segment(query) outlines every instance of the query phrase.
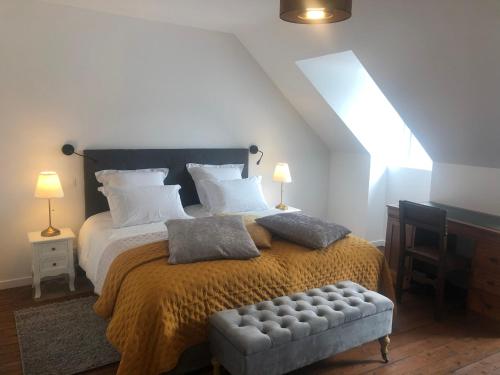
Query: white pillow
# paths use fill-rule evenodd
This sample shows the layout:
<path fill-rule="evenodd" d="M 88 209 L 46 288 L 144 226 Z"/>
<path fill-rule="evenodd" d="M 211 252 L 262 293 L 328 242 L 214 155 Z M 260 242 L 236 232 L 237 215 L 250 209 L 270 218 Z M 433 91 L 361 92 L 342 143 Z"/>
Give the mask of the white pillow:
<path fill-rule="evenodd" d="M 104 187 L 102 191 L 107 198 L 110 209 L 114 227 L 117 228 L 157 222 L 163 222 L 173 219 L 187 219 L 191 217 L 186 214 L 183 209 L 179 193 L 180 185 L 164 185 L 160 186 L 152 186 L 125 188 Z"/>
<path fill-rule="evenodd" d="M 228 180 L 241 179 L 244 166 L 244 164 L 207 165 L 188 163 L 186 166 L 194 181 L 201 204 L 207 208 L 210 208 L 206 193 L 200 183 L 203 180 Z"/>
<path fill-rule="evenodd" d="M 98 182 L 102 183 L 104 187 L 125 188 L 143 186 L 163 186 L 169 171 L 169 168 L 160 168 L 156 169 L 123 170 L 103 170 L 95 173 Z M 97 190 L 102 191 L 102 187 Z"/>
<path fill-rule="evenodd" d="M 257 176 L 245 179 L 227 180 L 218 181 L 210 180 L 203 180 L 199 183 L 205 191 L 209 202 L 210 211 L 214 214 L 237 212 L 257 211 L 270 209 L 263 195 L 261 184 L 262 176 Z"/>

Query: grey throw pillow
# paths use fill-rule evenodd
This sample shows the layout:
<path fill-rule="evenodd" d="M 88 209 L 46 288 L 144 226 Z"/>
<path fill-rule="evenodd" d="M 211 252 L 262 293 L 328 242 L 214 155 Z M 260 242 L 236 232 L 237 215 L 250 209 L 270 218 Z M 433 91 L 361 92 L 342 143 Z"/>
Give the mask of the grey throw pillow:
<path fill-rule="evenodd" d="M 292 213 L 283 213 L 256 219 L 256 222 L 266 228 L 271 232 L 287 240 L 314 249 L 324 248 L 338 240 L 343 238 L 352 231 L 340 225 L 332 223 L 297 212 Z"/>
<path fill-rule="evenodd" d="M 249 259 L 260 255 L 259 251 L 253 241 L 245 227 L 242 216 L 218 216 L 186 220 L 170 220 L 166 224 L 168 230 L 169 244 L 169 257 L 168 262 L 171 264 L 179 264 L 221 259 Z"/>

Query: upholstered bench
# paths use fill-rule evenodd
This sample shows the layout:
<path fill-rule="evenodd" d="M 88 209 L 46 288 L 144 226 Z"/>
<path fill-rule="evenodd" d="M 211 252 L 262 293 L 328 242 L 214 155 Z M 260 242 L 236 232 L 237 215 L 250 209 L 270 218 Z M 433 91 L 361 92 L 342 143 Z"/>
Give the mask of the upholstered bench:
<path fill-rule="evenodd" d="M 350 281 L 346 281 L 331 285 L 239 308 L 216 313 L 209 318 L 209 338 L 215 374 L 219 373 L 219 363 L 233 375 L 264 375 L 283 374 L 376 339 L 380 340 L 382 357 L 387 362 L 389 335 L 392 329 L 393 303 L 387 298 Z"/>

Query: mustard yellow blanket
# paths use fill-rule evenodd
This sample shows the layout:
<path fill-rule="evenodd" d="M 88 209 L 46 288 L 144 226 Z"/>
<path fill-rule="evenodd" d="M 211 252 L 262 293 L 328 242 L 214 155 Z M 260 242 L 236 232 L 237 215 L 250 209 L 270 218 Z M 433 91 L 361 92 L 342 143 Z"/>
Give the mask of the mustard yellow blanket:
<path fill-rule="evenodd" d="M 122 254 L 113 263 L 108 273 L 102 293 L 94 308 L 101 317 L 111 318 L 107 331 L 107 338 L 122 354 L 118 374 L 156 374 L 173 369 L 184 350 L 207 340 L 207 317 L 217 311 L 254 303 L 280 296 L 349 279 L 366 287 L 380 292 L 393 299 L 393 289 L 389 269 L 381 252 L 368 242 L 354 236 L 349 236 L 324 250 L 310 250 L 285 241 L 274 241 L 271 249 L 263 251 L 260 257 L 244 261 L 229 260 L 205 262 L 181 265 L 171 265 L 167 264 L 168 242 L 160 242 L 139 247 Z"/>

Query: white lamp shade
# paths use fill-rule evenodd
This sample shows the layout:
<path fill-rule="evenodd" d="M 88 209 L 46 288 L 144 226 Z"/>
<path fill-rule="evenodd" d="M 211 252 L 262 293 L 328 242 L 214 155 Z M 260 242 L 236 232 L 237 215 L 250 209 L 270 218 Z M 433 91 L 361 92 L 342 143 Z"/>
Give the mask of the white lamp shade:
<path fill-rule="evenodd" d="M 284 183 L 290 183 L 293 181 L 292 180 L 288 164 L 286 163 L 277 163 L 277 164 L 274 170 L 273 179 L 274 181 Z"/>
<path fill-rule="evenodd" d="M 57 173 L 53 172 L 41 172 L 38 177 L 37 183 L 35 191 L 35 197 L 40 198 L 45 198 L 49 199 L 52 198 L 60 198 L 64 197 L 64 193 Z"/>

